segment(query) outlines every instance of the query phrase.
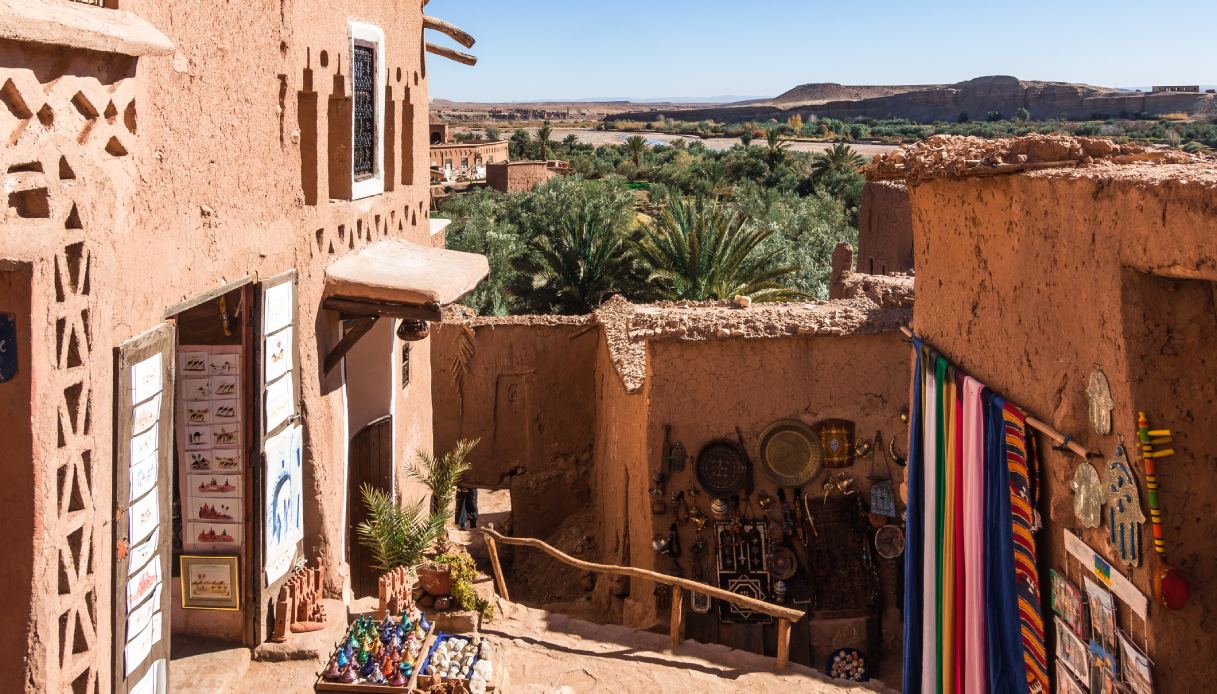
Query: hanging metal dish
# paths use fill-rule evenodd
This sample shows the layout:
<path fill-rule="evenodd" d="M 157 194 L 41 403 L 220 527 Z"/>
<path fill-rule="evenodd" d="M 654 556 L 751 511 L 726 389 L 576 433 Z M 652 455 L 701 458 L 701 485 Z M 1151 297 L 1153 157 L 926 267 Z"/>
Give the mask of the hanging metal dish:
<path fill-rule="evenodd" d="M 717 439 L 706 444 L 699 453 L 696 464 L 696 478 L 704 490 L 713 496 L 723 498 L 736 494 L 745 486 L 748 472 L 744 456 L 737 443 L 728 439 Z"/>
<path fill-rule="evenodd" d="M 795 488 L 803 486 L 821 472 L 823 452 L 819 435 L 808 424 L 795 420 L 784 420 L 775 423 L 766 429 L 758 439 L 757 456 L 760 465 L 766 476 L 778 486 Z"/>
<path fill-rule="evenodd" d="M 795 554 L 789 549 L 785 547 L 776 547 L 770 560 L 770 572 L 772 577 L 780 581 L 784 581 L 793 577 L 797 570 L 797 560 Z"/>
<path fill-rule="evenodd" d="M 831 419 L 820 422 L 817 427 L 822 446 L 824 463 L 828 467 L 848 467 L 854 463 L 855 446 L 854 439 L 854 423 L 848 420 L 838 419 Z"/>
<path fill-rule="evenodd" d="M 875 542 L 876 552 L 880 557 L 890 560 L 895 559 L 903 553 L 905 542 L 904 533 L 898 525 L 888 525 L 878 529 L 875 534 Z"/>

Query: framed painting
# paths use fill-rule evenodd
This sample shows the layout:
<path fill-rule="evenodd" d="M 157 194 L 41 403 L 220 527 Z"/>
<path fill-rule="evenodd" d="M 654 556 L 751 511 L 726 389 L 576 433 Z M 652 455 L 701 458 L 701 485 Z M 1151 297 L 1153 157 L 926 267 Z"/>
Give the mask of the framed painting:
<path fill-rule="evenodd" d="M 182 595 L 183 607 L 189 609 L 240 610 L 239 582 L 239 558 L 235 556 L 209 556 L 181 555 L 180 560 L 180 572 L 182 583 Z"/>

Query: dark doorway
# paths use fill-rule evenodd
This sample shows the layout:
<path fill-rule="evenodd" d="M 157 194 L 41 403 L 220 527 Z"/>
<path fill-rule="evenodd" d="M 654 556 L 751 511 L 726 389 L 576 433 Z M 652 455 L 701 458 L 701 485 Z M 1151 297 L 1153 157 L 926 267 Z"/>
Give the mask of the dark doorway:
<path fill-rule="evenodd" d="M 350 568 L 352 589 L 355 598 L 378 595 L 377 581 L 381 572 L 372 566 L 374 561 L 371 553 L 360 541 L 356 528 L 367 518 L 366 509 L 362 499 L 361 488 L 366 484 L 386 492 L 392 491 L 393 439 L 393 420 L 391 415 L 380 418 L 368 425 L 351 439 L 349 453 L 350 478 L 348 488 L 348 561 Z"/>

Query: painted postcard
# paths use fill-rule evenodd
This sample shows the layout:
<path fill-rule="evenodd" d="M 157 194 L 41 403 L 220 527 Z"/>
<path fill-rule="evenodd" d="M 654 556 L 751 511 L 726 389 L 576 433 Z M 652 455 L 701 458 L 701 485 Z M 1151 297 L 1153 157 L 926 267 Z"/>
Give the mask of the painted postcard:
<path fill-rule="evenodd" d="M 238 375 L 240 372 L 240 357 L 239 353 L 232 352 L 230 353 L 210 353 L 208 361 L 208 373 L 212 375 Z"/>
<path fill-rule="evenodd" d="M 182 392 L 185 400 L 189 402 L 199 402 L 208 401 L 211 397 L 211 392 L 208 379 L 204 378 L 186 378 L 181 381 L 182 385 Z"/>
<path fill-rule="evenodd" d="M 265 357 L 265 380 L 268 384 L 293 369 L 293 358 L 292 349 L 293 329 L 289 326 L 266 338 Z"/>
<path fill-rule="evenodd" d="M 129 526 L 129 534 L 127 539 L 129 544 L 134 544 L 141 541 L 157 528 L 160 520 L 159 511 L 159 495 L 154 492 L 150 492 L 141 499 L 132 504 L 128 510 Z"/>
<path fill-rule="evenodd" d="M 213 445 L 217 448 L 227 447 L 240 448 L 241 443 L 240 438 L 240 425 L 235 423 L 217 424 L 212 426 Z"/>
<path fill-rule="evenodd" d="M 209 426 L 203 426 L 191 427 L 187 426 L 185 434 L 185 446 L 187 450 L 197 450 L 208 449 L 212 447 L 212 428 Z"/>
<path fill-rule="evenodd" d="M 291 324 L 293 313 L 293 287 L 292 282 L 284 282 L 265 290 L 263 297 L 264 305 L 263 332 L 267 334 L 275 332 Z"/>
<path fill-rule="evenodd" d="M 194 451 L 187 453 L 189 468 L 191 472 L 209 471 L 213 469 L 212 451 Z"/>
<path fill-rule="evenodd" d="M 1087 646 L 1067 624 L 1057 616 L 1056 621 L 1057 647 L 1057 658 L 1062 663 L 1082 682 L 1089 682 L 1089 650 Z"/>
<path fill-rule="evenodd" d="M 237 376 L 214 376 L 209 381 L 210 394 L 213 399 L 238 397 L 240 387 Z"/>
<path fill-rule="evenodd" d="M 157 353 L 133 366 L 131 371 L 132 377 L 132 406 L 145 401 L 162 391 L 163 385 L 163 359 L 161 354 Z"/>
<path fill-rule="evenodd" d="M 240 401 L 237 399 L 229 399 L 227 400 L 215 400 L 210 403 L 211 417 L 213 423 L 234 423 L 240 420 Z"/>
<path fill-rule="evenodd" d="M 194 497 L 217 497 L 242 498 L 243 494 L 243 483 L 242 476 L 238 474 L 209 474 L 205 475 L 189 475 L 189 494 Z"/>
<path fill-rule="evenodd" d="M 186 423 L 189 425 L 203 425 L 212 423 L 212 407 L 209 403 L 203 402 L 196 403 L 188 402 L 185 407 L 186 417 Z"/>
<path fill-rule="evenodd" d="M 240 499 L 227 497 L 213 498 L 191 496 L 189 503 L 189 510 L 188 519 L 210 522 L 225 523 L 243 522 Z"/>
<path fill-rule="evenodd" d="M 231 473 L 242 470 L 242 457 L 239 449 L 217 449 L 211 451 L 213 471 Z"/>
<path fill-rule="evenodd" d="M 208 370 L 208 353 L 204 351 L 185 351 L 178 354 L 178 369 L 180 374 L 188 376 L 191 375 L 205 375 Z"/>
<path fill-rule="evenodd" d="M 197 548 L 204 551 L 235 551 L 240 549 L 243 531 L 243 527 L 240 523 L 233 524 L 202 522 L 188 522 L 185 546 Z"/>
<path fill-rule="evenodd" d="M 129 481 L 130 491 L 128 501 L 132 501 L 141 497 L 155 487 L 158 480 L 159 457 L 153 456 L 131 466 L 129 470 Z"/>
<path fill-rule="evenodd" d="M 137 434 L 145 431 L 157 423 L 159 420 L 161 412 L 161 394 L 159 393 L 152 398 L 139 405 L 135 406 L 132 412 L 132 433 Z"/>

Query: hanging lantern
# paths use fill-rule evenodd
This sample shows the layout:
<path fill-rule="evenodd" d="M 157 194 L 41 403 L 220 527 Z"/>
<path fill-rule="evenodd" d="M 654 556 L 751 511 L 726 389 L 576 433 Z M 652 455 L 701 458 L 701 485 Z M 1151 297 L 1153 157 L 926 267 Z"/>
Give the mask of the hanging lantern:
<path fill-rule="evenodd" d="M 430 333 L 429 325 L 427 321 L 415 319 L 403 319 L 396 331 L 398 337 L 402 340 L 408 342 L 413 342 L 420 341 L 427 338 Z"/>

